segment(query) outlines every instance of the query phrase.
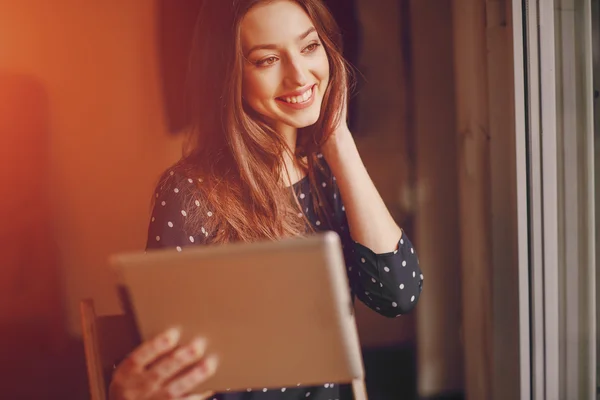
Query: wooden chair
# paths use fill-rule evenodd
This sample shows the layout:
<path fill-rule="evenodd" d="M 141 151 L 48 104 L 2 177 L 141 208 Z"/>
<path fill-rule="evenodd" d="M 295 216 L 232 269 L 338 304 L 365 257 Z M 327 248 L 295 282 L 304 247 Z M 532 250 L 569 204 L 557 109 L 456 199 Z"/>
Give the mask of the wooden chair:
<path fill-rule="evenodd" d="M 80 302 L 80 314 L 82 326 L 83 339 L 91 400 L 106 400 L 109 378 L 115 365 L 122 361 L 130 351 L 134 349 L 137 344 L 136 335 L 129 320 L 123 315 L 96 316 L 93 300 L 87 299 Z M 367 395 L 364 380 L 358 378 L 351 383 L 355 400 L 367 400 Z"/>
<path fill-rule="evenodd" d="M 137 343 L 136 336 L 129 321 L 124 314 L 116 315 L 96 316 L 93 299 L 86 299 L 80 302 L 80 313 L 87 370 L 91 400 L 106 400 L 109 380 L 115 365 L 125 358 L 128 353 L 136 347 Z"/>

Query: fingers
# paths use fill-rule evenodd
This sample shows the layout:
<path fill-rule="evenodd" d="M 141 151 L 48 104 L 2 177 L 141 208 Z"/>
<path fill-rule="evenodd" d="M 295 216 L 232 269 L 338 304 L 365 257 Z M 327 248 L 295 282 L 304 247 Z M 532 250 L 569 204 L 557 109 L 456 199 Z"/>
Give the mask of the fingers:
<path fill-rule="evenodd" d="M 206 341 L 201 338 L 196 338 L 189 344 L 176 350 L 153 365 L 147 372 L 148 375 L 147 380 L 160 385 L 161 383 L 170 379 L 192 365 L 200 362 L 206 351 Z"/>
<path fill-rule="evenodd" d="M 212 391 L 208 391 L 201 394 L 192 395 L 183 397 L 177 400 L 207 400 L 211 398 L 214 394 L 214 392 Z"/>
<path fill-rule="evenodd" d="M 128 399 L 166 400 L 171 399 L 182 399 L 182 396 L 187 395 L 197 386 L 211 377 L 215 372 L 217 365 L 216 356 L 205 357 L 207 345 L 205 339 L 197 338 L 184 346 L 180 346 L 181 335 L 179 329 L 171 329 L 156 337 L 144 343 L 134 350 L 126 360 L 119 365 L 114 374 L 110 389 L 111 398 Z M 210 394 L 206 394 L 192 396 L 187 400 L 197 400 L 209 398 Z"/>
<path fill-rule="evenodd" d="M 195 400 L 198 399 L 204 399 L 207 397 L 184 397 L 199 385 L 203 383 L 213 376 L 216 371 L 218 363 L 216 356 L 209 356 L 172 380 L 162 388 L 154 399 L 158 400 L 173 399 L 178 399 L 182 398 Z M 206 396 L 208 393 L 205 393 L 199 396 Z"/>
<path fill-rule="evenodd" d="M 145 342 L 133 351 L 128 358 L 132 367 L 138 370 L 141 370 L 159 358 L 172 351 L 177 345 L 180 339 L 180 331 L 176 328 L 172 328 L 161 334 L 153 339 Z"/>
<path fill-rule="evenodd" d="M 120 398 L 128 399 L 143 398 L 148 394 L 153 392 L 159 387 L 156 381 L 147 377 L 147 366 L 175 349 L 180 339 L 180 331 L 177 329 L 169 329 L 156 337 L 143 343 L 134 350 L 118 367 L 115 371 L 111 383 L 111 389 L 120 394 Z"/>

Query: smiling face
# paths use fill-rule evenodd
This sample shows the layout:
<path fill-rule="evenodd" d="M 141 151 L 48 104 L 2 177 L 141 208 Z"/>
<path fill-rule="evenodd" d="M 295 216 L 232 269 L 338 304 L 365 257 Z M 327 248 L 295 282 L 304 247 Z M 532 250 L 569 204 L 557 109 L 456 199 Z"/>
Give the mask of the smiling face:
<path fill-rule="evenodd" d="M 255 111 L 267 119 L 273 128 L 279 131 L 285 127 L 302 128 L 316 123 L 319 118 L 323 97 L 329 81 L 329 64 L 326 52 L 311 20 L 302 7 L 295 2 L 288 0 L 278 0 L 260 4 L 250 9 L 241 22 L 241 45 L 245 61 L 243 70 L 242 91 L 245 102 Z"/>

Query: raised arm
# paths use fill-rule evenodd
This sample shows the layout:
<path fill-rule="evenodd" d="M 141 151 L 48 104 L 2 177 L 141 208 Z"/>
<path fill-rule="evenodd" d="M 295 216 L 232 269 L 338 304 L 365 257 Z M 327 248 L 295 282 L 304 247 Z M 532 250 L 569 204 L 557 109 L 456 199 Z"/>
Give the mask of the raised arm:
<path fill-rule="evenodd" d="M 345 128 L 337 132 L 327 143 L 323 150 L 323 154 L 335 179 L 336 185 L 339 192 L 341 213 L 342 239 L 347 241 L 346 258 L 349 265 L 348 274 L 355 295 L 368 306 L 377 312 L 388 317 L 395 317 L 411 311 L 416 304 L 422 290 L 423 278 L 414 246 L 394 221 L 371 179 L 361 159 L 354 141 L 349 131 Z"/>

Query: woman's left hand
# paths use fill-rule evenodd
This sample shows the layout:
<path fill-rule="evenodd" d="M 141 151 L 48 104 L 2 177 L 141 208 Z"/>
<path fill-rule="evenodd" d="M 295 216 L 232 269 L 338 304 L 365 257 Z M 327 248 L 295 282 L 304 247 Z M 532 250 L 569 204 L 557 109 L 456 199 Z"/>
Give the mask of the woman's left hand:
<path fill-rule="evenodd" d="M 338 124 L 322 147 L 321 150 L 326 159 L 328 154 L 332 154 L 340 145 L 348 142 L 348 140 L 352 141 L 353 139 L 347 123 L 348 97 L 348 89 L 346 88 L 342 105 L 342 109 L 339 118 Z"/>

